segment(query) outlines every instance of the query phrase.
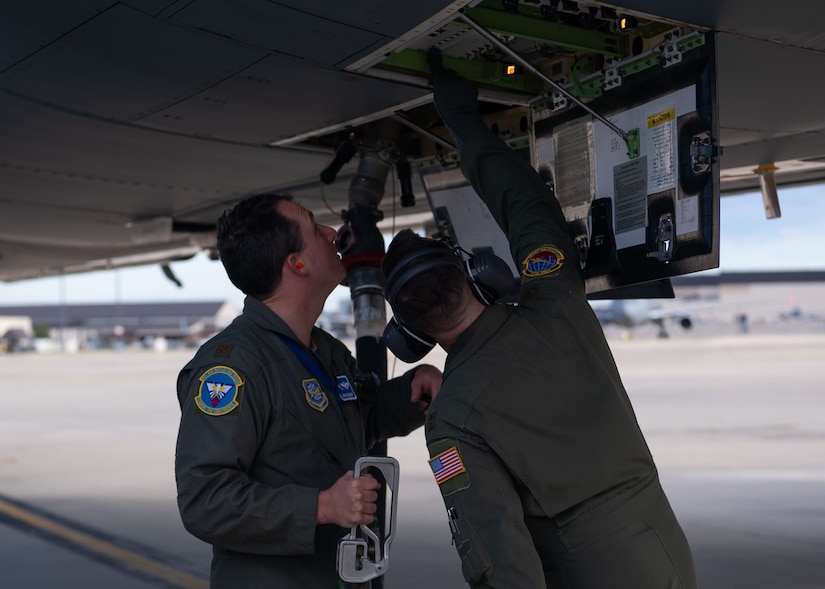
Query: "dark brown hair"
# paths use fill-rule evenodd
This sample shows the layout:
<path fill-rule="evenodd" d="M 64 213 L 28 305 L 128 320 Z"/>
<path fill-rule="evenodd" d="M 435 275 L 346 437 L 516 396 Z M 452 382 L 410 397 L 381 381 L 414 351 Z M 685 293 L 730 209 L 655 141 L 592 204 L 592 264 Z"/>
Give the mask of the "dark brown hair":
<path fill-rule="evenodd" d="M 277 202 L 294 200 L 290 195 L 265 193 L 249 197 L 239 202 L 231 209 L 224 212 L 217 223 L 216 241 L 220 258 L 233 285 L 246 294 L 261 300 L 272 294 L 280 284 L 283 264 L 287 256 L 291 253 L 303 250 L 304 246 L 298 223 L 277 211 Z"/>

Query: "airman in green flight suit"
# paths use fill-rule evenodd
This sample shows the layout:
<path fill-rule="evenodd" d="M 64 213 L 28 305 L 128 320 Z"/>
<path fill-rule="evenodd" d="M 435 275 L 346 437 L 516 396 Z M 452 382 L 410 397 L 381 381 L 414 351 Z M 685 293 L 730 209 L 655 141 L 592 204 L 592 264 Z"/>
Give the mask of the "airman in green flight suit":
<path fill-rule="evenodd" d="M 398 289 L 392 309 L 409 327 L 434 339 L 448 352 L 440 395 L 430 406 L 426 434 L 433 472 L 442 494 L 465 579 L 473 588 L 522 589 L 556 588 L 571 589 L 695 589 L 696 580 L 691 550 L 659 482 L 657 471 L 600 325 L 588 303 L 577 253 L 555 194 L 534 169 L 487 128 L 477 110 L 477 88 L 440 67 L 440 58 L 432 62 L 436 109 L 461 147 L 461 169 L 507 236 L 522 277 L 518 305 L 485 305 L 473 296 L 465 271 L 449 265 L 414 274 Z M 383 268 L 386 276 L 427 248 L 450 248 L 442 242 L 402 231 L 390 244 Z"/>
<path fill-rule="evenodd" d="M 247 198 L 225 213 L 218 223 L 217 246 L 231 281 L 247 295 L 242 316 L 202 346 L 178 376 L 177 390 L 181 413 L 175 460 L 179 510 L 186 530 L 213 546 L 211 589 L 336 589 L 343 586 L 336 571 L 337 543 L 354 526 L 373 523 L 379 482 L 368 474 L 354 478 L 354 463 L 379 441 L 412 431 L 424 422 L 425 397 L 435 397 L 440 383 L 440 370 L 424 364 L 376 387 L 371 374 L 362 374 L 345 345 L 314 325 L 330 292 L 346 277 L 332 228 L 316 223 L 312 213 L 285 195 L 263 194 Z"/>

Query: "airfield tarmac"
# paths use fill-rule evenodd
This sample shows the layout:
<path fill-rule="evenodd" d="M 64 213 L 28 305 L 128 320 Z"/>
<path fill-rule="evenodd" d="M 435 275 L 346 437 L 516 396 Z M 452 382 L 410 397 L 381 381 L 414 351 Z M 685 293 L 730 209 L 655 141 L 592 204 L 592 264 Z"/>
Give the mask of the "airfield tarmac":
<path fill-rule="evenodd" d="M 176 371 L 192 356 L 192 350 L 157 352 L 136 350 L 0 356 L 5 391 L 0 409 L 0 587 L 6 589 L 59 587 L 63 589 L 144 589 L 152 587 L 207 587 L 210 548 L 183 530 L 175 506 L 173 458 L 178 416 L 175 388 Z M 825 579 L 825 331 L 807 333 L 676 335 L 665 341 L 646 336 L 627 341 L 610 336 L 610 344 L 661 474 L 663 484 L 693 548 L 702 589 L 824 589 Z M 465 587 L 438 491 L 428 468 L 422 431 L 390 442 L 388 453 L 401 461 L 397 532 L 384 585 L 387 589 L 443 589 Z M 434 351 L 426 361 L 440 366 L 444 356 Z"/>

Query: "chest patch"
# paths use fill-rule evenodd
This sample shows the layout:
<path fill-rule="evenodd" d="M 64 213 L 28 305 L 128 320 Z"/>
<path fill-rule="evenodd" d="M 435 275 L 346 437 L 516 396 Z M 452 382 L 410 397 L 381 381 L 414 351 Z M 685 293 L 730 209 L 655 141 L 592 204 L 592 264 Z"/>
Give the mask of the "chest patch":
<path fill-rule="evenodd" d="M 350 401 L 357 400 L 357 394 L 349 379 L 346 375 L 340 375 L 336 377 L 338 398 L 342 401 Z"/>
<path fill-rule="evenodd" d="M 535 277 L 547 275 L 557 271 L 562 267 L 564 259 L 564 255 L 558 248 L 551 246 L 542 246 L 533 251 L 526 257 L 522 263 L 522 275 L 526 277 Z"/>
<path fill-rule="evenodd" d="M 239 407 L 239 389 L 244 384 L 239 374 L 234 370 L 225 366 L 215 366 L 205 371 L 199 378 L 200 384 L 197 396 L 195 398 L 195 403 L 199 410 L 208 415 L 220 416 L 229 413 Z"/>
<path fill-rule="evenodd" d="M 305 398 L 310 407 L 320 412 L 324 412 L 329 405 L 329 399 L 319 383 L 315 378 L 302 380 L 302 386 L 305 392 Z"/>

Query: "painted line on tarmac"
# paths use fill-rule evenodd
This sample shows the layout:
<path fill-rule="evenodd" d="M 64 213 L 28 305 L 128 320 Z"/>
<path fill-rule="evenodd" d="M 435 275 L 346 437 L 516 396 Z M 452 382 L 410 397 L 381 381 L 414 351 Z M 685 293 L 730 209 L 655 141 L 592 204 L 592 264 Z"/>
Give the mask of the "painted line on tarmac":
<path fill-rule="evenodd" d="M 39 535 L 58 541 L 71 549 L 84 553 L 126 573 L 164 582 L 167 586 L 186 589 L 207 589 L 209 585 L 207 580 L 164 563 L 159 559 L 148 556 L 149 549 L 135 546 L 124 548 L 113 543 L 126 544 L 122 539 L 107 538 L 105 534 L 86 528 L 53 515 L 41 511 L 17 501 L 0 496 L 0 523 L 5 522 L 25 531 L 32 531 Z"/>

